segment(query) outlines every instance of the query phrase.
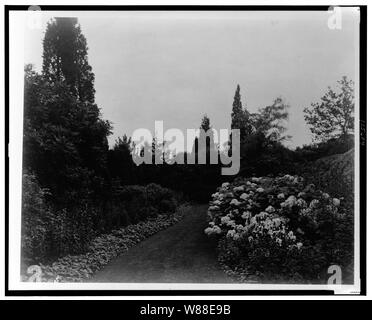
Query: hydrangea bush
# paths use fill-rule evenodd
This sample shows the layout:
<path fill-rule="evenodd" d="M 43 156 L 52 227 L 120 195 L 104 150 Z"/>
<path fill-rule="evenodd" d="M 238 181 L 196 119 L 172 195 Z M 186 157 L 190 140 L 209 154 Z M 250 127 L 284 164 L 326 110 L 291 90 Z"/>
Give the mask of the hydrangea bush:
<path fill-rule="evenodd" d="M 277 177 L 254 177 L 246 179 L 238 179 L 231 183 L 223 183 L 213 195 L 208 211 L 209 226 L 205 230 L 206 235 L 219 237 L 219 253 L 220 261 L 231 269 L 236 270 L 247 279 L 258 278 L 276 278 L 281 279 L 304 280 L 319 282 L 324 281 L 328 267 L 332 264 L 343 264 L 352 265 L 352 213 L 344 211 L 342 199 L 334 198 L 327 193 L 317 189 L 313 184 L 305 184 L 304 179 L 298 176 L 285 175 Z"/>

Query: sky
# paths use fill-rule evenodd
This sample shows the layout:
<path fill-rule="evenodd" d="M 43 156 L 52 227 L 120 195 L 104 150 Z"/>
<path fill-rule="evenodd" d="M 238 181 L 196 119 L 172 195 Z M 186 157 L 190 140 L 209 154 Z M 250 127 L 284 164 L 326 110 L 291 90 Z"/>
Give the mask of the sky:
<path fill-rule="evenodd" d="M 291 148 L 312 142 L 310 132 L 304 120 L 303 108 L 321 99 L 328 86 L 334 87 L 344 74 L 354 81 L 358 80 L 358 70 L 359 42 L 358 38 L 359 14 L 356 10 L 342 10 L 340 29 L 329 29 L 328 22 L 331 14 L 327 12 L 243 11 L 187 12 L 86 12 L 41 12 L 39 26 L 32 28 L 25 22 L 25 33 L 24 62 L 34 64 L 36 70 L 41 70 L 42 60 L 42 43 L 47 21 L 54 16 L 72 16 L 77 17 L 88 43 L 88 59 L 95 74 L 96 102 L 101 109 L 103 118 L 112 121 L 113 133 L 109 140 L 111 147 L 116 138 L 126 134 L 131 136 L 135 129 L 144 128 L 154 131 L 154 120 L 163 120 L 165 129 L 178 128 L 186 132 L 187 128 L 199 128 L 204 113 L 209 116 L 213 129 L 230 128 L 232 103 L 237 84 L 241 86 L 242 104 L 251 112 L 271 104 L 276 97 L 281 97 L 289 106 L 288 134 L 293 137 L 285 143 Z"/>

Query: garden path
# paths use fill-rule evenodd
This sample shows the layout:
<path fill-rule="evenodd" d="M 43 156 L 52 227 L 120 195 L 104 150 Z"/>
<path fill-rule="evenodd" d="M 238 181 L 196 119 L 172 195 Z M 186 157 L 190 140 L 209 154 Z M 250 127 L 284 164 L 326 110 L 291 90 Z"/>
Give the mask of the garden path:
<path fill-rule="evenodd" d="M 139 243 L 117 258 L 112 261 L 104 268 L 96 273 L 90 281 L 91 282 L 166 283 L 227 283 L 232 281 L 221 269 L 217 260 L 216 245 L 215 241 L 209 238 L 204 234 L 204 230 L 207 226 L 206 215 L 207 205 L 194 205 L 186 215 L 182 221 L 162 231 Z"/>

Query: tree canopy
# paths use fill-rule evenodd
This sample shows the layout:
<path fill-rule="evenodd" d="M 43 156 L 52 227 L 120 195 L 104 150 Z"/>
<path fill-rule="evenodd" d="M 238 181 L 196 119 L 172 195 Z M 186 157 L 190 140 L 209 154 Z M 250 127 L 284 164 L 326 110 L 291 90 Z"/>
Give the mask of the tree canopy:
<path fill-rule="evenodd" d="M 87 101 L 93 103 L 95 94 L 94 83 L 94 74 L 91 67 L 88 62 L 87 50 L 88 51 L 86 38 L 83 34 L 76 18 L 57 17 L 48 22 L 43 43 L 43 75 L 48 81 L 53 83 L 60 82 L 64 82 L 68 85 L 70 92 L 74 95 L 81 101 Z"/>
<path fill-rule="evenodd" d="M 345 75 L 341 80 L 337 82 L 337 86 L 336 91 L 329 86 L 326 93 L 321 98 L 319 102 L 312 103 L 310 106 L 304 109 L 305 119 L 308 124 L 313 135 L 313 140 L 323 142 L 333 138 L 345 138 L 354 132 L 354 83 L 352 80 L 348 80 Z"/>
<path fill-rule="evenodd" d="M 108 144 L 107 137 L 111 132 L 111 126 L 109 122 L 102 119 L 100 110 L 94 102 L 94 75 L 87 59 L 87 47 L 85 38 L 82 34 L 75 18 L 57 18 L 49 21 L 44 39 L 43 68 L 41 74 L 36 73 L 29 64 L 25 68 L 24 123 L 24 169 L 36 173 L 42 186 L 50 189 L 57 202 L 64 203 L 72 203 L 72 199 L 79 201 L 81 193 L 88 194 L 98 188 L 102 187 L 107 176 L 107 158 Z"/>

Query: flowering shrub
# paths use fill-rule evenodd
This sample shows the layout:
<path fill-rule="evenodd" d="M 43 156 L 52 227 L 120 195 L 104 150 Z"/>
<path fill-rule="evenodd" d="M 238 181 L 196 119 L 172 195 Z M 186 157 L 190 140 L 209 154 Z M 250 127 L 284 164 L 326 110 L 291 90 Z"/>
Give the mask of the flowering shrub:
<path fill-rule="evenodd" d="M 160 215 L 155 218 L 133 225 L 129 225 L 128 227 L 115 230 L 110 233 L 99 236 L 90 242 L 88 250 L 85 254 L 64 256 L 53 263 L 48 265 L 40 264 L 42 273 L 41 277 L 41 281 L 46 282 L 79 282 L 90 279 L 94 272 L 100 269 L 113 259 L 136 244 L 161 230 L 166 228 L 174 224 L 180 220 L 189 208 L 187 205 L 182 205 L 173 215 Z M 23 280 L 27 280 L 27 276 L 23 275 Z"/>
<path fill-rule="evenodd" d="M 345 244 L 342 239 L 341 234 L 352 233 L 352 220 L 342 207 L 342 199 L 333 198 L 328 194 L 316 189 L 313 184 L 306 185 L 303 178 L 298 176 L 285 175 L 274 178 L 266 177 L 243 179 L 238 179 L 231 183 L 225 183 L 213 194 L 208 211 L 209 227 L 204 230 L 206 234 L 220 237 L 219 250 L 219 256 L 222 263 L 233 269 L 239 269 L 247 275 L 263 275 L 271 277 L 281 277 L 285 275 L 293 279 L 298 278 L 316 281 L 321 281 L 322 276 L 330 264 L 343 264 L 350 261 L 352 243 Z M 308 259 L 312 259 L 312 264 L 308 263 Z"/>

